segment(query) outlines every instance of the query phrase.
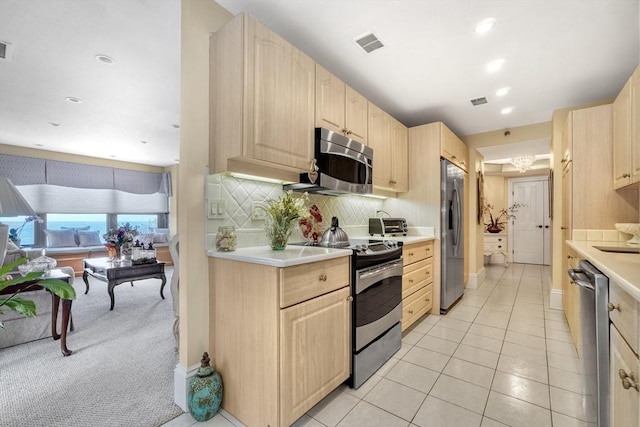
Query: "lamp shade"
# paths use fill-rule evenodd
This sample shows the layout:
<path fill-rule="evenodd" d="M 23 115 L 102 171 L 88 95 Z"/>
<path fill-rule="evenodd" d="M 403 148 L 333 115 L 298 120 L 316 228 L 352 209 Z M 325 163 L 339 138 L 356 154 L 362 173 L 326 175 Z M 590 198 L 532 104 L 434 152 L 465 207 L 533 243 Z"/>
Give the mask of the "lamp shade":
<path fill-rule="evenodd" d="M 37 216 L 35 212 L 9 179 L 5 177 L 0 177 L 0 217 L 27 216 Z"/>

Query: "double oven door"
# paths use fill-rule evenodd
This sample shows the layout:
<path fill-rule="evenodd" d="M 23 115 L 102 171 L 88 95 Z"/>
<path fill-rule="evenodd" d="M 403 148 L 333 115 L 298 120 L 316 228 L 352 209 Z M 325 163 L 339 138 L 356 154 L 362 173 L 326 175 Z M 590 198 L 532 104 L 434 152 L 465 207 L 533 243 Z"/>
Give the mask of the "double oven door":
<path fill-rule="evenodd" d="M 355 271 L 353 286 L 353 336 L 352 387 L 357 388 L 382 366 L 400 347 L 401 343 L 402 293 L 402 257 L 396 259 Z"/>

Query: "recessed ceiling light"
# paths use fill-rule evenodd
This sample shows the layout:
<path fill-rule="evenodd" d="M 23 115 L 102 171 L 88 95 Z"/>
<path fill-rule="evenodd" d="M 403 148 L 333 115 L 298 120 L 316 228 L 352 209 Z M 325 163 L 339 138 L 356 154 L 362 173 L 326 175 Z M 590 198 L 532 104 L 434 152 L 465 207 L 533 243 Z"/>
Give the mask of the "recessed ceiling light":
<path fill-rule="evenodd" d="M 139 141 L 143 144 L 147 144 L 148 142 L 143 140 Z"/>
<path fill-rule="evenodd" d="M 110 65 L 115 63 L 116 61 L 112 58 L 106 55 L 101 54 L 97 54 L 99 55 L 96 55 L 96 60 L 101 63 L 108 64 Z"/>
<path fill-rule="evenodd" d="M 72 97 L 67 97 L 65 98 L 68 102 L 75 103 L 79 103 L 83 102 L 78 98 Z"/>
<path fill-rule="evenodd" d="M 498 59 L 490 62 L 486 65 L 486 71 L 490 73 L 496 72 L 497 71 L 502 67 L 504 63 L 504 59 Z"/>
<path fill-rule="evenodd" d="M 48 124 L 53 127 L 60 127 L 61 125 L 59 123 L 49 122 Z"/>
<path fill-rule="evenodd" d="M 498 89 L 496 92 L 496 96 L 501 97 L 506 95 L 510 92 L 511 88 L 509 87 L 505 87 Z"/>
<path fill-rule="evenodd" d="M 510 114 L 513 111 L 514 107 L 512 106 L 508 106 L 510 107 L 506 107 L 501 110 L 501 114 L 506 115 L 506 114 Z"/>
<path fill-rule="evenodd" d="M 172 124 L 171 126 L 174 128 L 178 129 L 181 127 L 177 124 Z"/>
<path fill-rule="evenodd" d="M 474 28 L 474 32 L 477 34 L 485 34 L 492 30 L 495 25 L 495 21 L 496 22 L 494 18 L 486 18 L 478 23 Z"/>
<path fill-rule="evenodd" d="M 110 155 L 111 158 L 116 158 L 116 155 Z"/>

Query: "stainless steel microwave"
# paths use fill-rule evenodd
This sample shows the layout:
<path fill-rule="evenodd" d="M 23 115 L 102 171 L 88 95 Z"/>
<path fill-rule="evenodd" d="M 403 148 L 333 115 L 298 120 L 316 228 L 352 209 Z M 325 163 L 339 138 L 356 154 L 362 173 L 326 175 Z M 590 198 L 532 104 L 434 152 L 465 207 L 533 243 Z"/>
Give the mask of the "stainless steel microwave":
<path fill-rule="evenodd" d="M 373 149 L 363 144 L 330 130 L 323 128 L 315 128 L 315 154 L 317 174 L 314 181 L 314 174 L 308 172 L 300 174 L 300 182 L 283 186 L 285 190 L 333 195 L 347 194 L 351 193 L 360 194 L 371 194 L 373 189 L 372 181 Z"/>

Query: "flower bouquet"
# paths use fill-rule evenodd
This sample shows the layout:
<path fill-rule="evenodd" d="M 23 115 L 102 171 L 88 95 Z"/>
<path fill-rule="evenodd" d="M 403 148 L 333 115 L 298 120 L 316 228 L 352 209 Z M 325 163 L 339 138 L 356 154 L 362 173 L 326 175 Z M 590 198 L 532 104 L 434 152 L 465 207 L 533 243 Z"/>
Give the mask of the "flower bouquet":
<path fill-rule="evenodd" d="M 133 243 L 134 237 L 138 235 L 137 226 L 131 226 L 128 222 L 121 226 L 107 231 L 103 236 L 104 240 L 106 241 L 105 246 L 109 253 L 109 257 L 113 259 L 119 259 L 121 256 L 123 247 L 128 248 Z"/>
<path fill-rule="evenodd" d="M 294 198 L 292 191 L 287 191 L 278 199 L 267 199 L 263 208 L 267 215 L 265 227 L 266 234 L 272 249 L 277 251 L 285 249 L 289 237 L 298 219 L 309 217 L 308 198 L 308 194 L 304 193 L 300 198 Z"/>

